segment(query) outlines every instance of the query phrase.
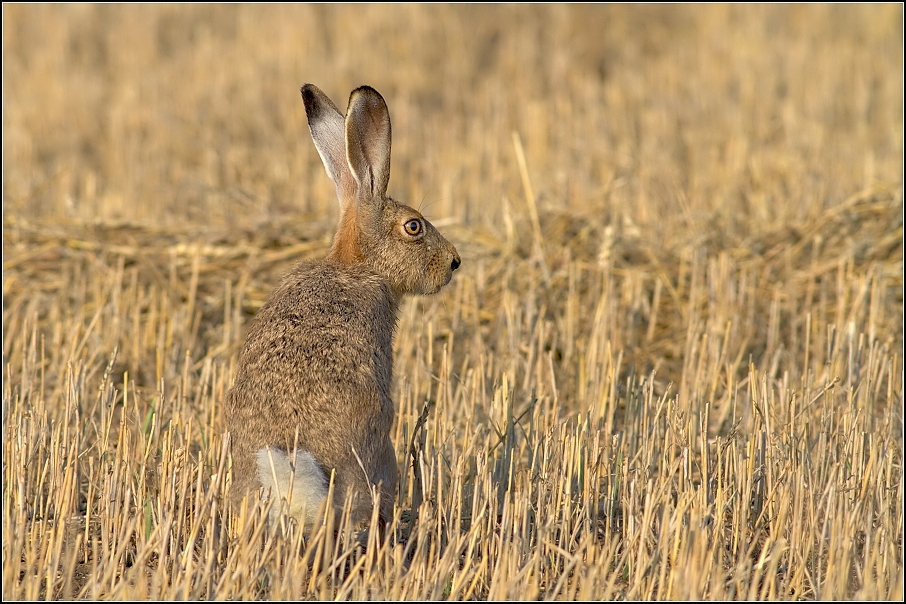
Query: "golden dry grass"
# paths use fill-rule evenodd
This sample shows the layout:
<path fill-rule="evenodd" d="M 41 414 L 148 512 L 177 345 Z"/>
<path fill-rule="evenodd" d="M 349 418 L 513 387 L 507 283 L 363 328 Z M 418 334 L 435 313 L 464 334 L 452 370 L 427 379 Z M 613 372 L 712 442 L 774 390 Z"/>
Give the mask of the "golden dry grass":
<path fill-rule="evenodd" d="M 903 599 L 903 6 L 120 6 L 3 5 L 3 599 L 105 598 L 222 599 L 352 598 L 461 599 Z M 395 128 L 390 194 L 423 210 L 459 249 L 464 265 L 444 294 L 404 303 L 396 344 L 397 449 L 403 474 L 391 541 L 362 545 L 347 531 L 322 530 L 300 549 L 299 531 L 269 531 L 259 507 L 226 514 L 223 493 L 230 476 L 221 409 L 247 322 L 292 262 L 326 253 L 337 214 L 333 191 L 310 140 L 298 87 L 315 82 L 342 106 L 350 89 L 367 82 L 386 96 Z"/>

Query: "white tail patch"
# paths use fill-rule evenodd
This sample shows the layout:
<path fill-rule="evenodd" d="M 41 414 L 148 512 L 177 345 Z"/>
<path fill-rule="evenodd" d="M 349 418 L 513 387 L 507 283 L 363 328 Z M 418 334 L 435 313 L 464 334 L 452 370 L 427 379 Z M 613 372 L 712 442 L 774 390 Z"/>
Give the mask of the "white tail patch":
<path fill-rule="evenodd" d="M 275 502 L 271 509 L 269 519 L 272 524 L 277 521 L 284 506 L 288 504 L 287 514 L 306 526 L 312 526 L 318 519 L 319 507 L 327 496 L 328 490 L 327 480 L 321 467 L 309 452 L 302 450 L 296 451 L 295 458 L 285 451 L 272 447 L 266 447 L 256 452 L 257 475 L 261 484 L 265 489 L 264 499 L 271 497 L 282 498 L 285 502 Z"/>

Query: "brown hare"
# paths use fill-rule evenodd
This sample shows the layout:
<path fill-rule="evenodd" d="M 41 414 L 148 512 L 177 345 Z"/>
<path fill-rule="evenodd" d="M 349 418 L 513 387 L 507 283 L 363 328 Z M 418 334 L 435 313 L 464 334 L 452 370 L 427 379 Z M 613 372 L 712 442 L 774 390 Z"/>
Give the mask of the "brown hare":
<path fill-rule="evenodd" d="M 336 510 L 350 497 L 353 523 L 360 524 L 372 517 L 372 488 L 380 489 L 380 524 L 390 520 L 398 482 L 398 466 L 389 433 L 396 413 L 391 394 L 393 340 L 400 300 L 406 294 L 434 294 L 448 283 L 461 261 L 456 249 L 419 212 L 386 196 L 390 168 L 391 128 L 387 105 L 379 93 L 366 85 L 351 92 L 346 118 L 320 89 L 308 83 L 301 90 L 312 138 L 340 202 L 339 226 L 327 258 L 300 262 L 288 273 L 253 320 L 240 356 L 236 380 L 226 397 L 227 427 L 231 435 L 233 462 L 232 500 L 239 501 L 248 493 L 264 487 L 264 496 L 276 498 L 270 517 L 273 522 L 282 511 L 311 527 L 326 496 L 333 473 Z"/>

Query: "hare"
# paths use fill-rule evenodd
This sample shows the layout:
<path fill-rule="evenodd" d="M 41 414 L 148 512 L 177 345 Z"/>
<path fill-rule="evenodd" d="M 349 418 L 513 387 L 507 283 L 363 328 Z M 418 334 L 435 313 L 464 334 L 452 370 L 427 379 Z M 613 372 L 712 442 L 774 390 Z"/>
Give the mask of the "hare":
<path fill-rule="evenodd" d="M 417 211 L 386 196 L 390 167 L 391 127 L 388 109 L 382 95 L 366 85 L 351 92 L 346 118 L 320 89 L 308 83 L 301 90 L 312 138 L 330 179 L 334 183 L 341 210 L 338 229 L 326 259 L 300 262 L 288 273 L 253 320 L 240 356 L 236 380 L 226 397 L 226 420 L 232 443 L 233 465 L 232 500 L 239 501 L 248 493 L 264 487 L 263 496 L 277 498 L 270 514 L 272 523 L 282 511 L 311 527 L 318 519 L 319 508 L 328 496 L 331 477 L 334 481 L 334 503 L 340 510 L 349 496 L 354 525 L 371 519 L 373 488 L 379 489 L 381 525 L 390 520 L 398 482 L 398 466 L 389 433 L 396 413 L 391 394 L 393 341 L 399 303 L 404 294 L 432 295 L 448 284 L 461 261 L 456 249 Z"/>

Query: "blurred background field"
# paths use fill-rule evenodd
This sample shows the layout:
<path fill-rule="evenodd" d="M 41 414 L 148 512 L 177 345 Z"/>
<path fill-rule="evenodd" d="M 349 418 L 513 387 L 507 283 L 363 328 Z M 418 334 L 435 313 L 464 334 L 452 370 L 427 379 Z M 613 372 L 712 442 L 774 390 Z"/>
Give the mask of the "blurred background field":
<path fill-rule="evenodd" d="M 903 306 L 903 5 L 703 6 L 657 5 L 3 5 L 3 597 L 300 598 L 902 598 Z M 231 382 L 246 323 L 294 261 L 326 254 L 338 214 L 334 192 L 311 141 L 298 88 L 314 82 L 343 109 L 351 89 L 369 83 L 387 99 L 394 132 L 390 195 L 421 210 L 458 248 L 464 264 L 443 294 L 403 304 L 397 340 L 397 452 L 405 469 L 412 442 L 421 450 L 425 502 L 417 527 L 408 526 L 418 485 L 410 472 L 400 487 L 399 543 L 382 545 L 378 564 L 324 546 L 312 566 L 250 515 L 222 530 L 222 397 Z M 423 428 L 416 423 L 425 400 L 433 403 Z"/>

